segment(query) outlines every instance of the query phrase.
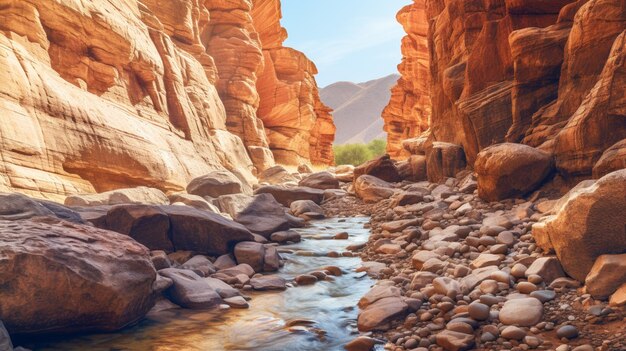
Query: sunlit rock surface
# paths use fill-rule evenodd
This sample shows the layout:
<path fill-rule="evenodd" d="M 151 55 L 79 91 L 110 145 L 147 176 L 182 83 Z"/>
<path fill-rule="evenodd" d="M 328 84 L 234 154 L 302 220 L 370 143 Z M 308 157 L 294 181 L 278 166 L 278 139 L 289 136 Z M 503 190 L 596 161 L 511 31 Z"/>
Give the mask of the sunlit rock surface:
<path fill-rule="evenodd" d="M 440 0 L 429 2 L 415 0 L 413 4 L 401 10 L 397 16 L 409 35 L 403 40 L 403 61 L 399 67 L 402 76 L 383 117 L 389 134 L 388 152 L 395 157 L 406 157 L 406 151 L 401 151 L 401 140 L 418 136 L 427 130 L 430 140 L 462 145 L 469 167 L 473 165 L 478 152 L 491 145 L 504 142 L 522 142 L 552 154 L 555 158 L 557 171 L 568 178 L 591 177 L 594 166 L 605 150 L 626 138 L 624 87 L 624 33 L 626 29 L 626 8 L 621 0 L 567 0 L 540 2 L 528 0 L 510 1 L 478 1 Z M 429 81 L 429 89 L 415 89 Z"/>
<path fill-rule="evenodd" d="M 238 170 L 248 182 L 255 182 L 254 174 L 274 165 L 274 156 L 269 148 L 271 143 L 278 160 L 296 163 L 332 163 L 331 143 L 335 132 L 329 112 L 319 101 L 314 77 L 315 67 L 302 53 L 279 46 L 287 33 L 279 24 L 280 12 L 267 11 L 263 1 L 133 0 L 102 0 L 86 2 L 42 0 L 7 2 L 0 10 L 0 102 L 0 156 L 0 190 L 17 190 L 34 196 L 62 200 L 65 195 L 106 191 L 122 187 L 145 185 L 166 191 L 181 190 L 192 178 L 220 169 Z M 264 82 L 273 90 L 277 83 L 285 89 L 279 103 L 270 95 Z M 288 117 L 280 111 L 292 113 L 287 106 L 301 106 L 302 110 Z M 268 70 L 280 72 L 275 81 L 265 78 Z M 268 5 L 279 9 L 276 1 Z"/>
<path fill-rule="evenodd" d="M 319 93 L 314 76 L 317 72 L 316 65 L 301 52 L 281 45 L 287 36 L 285 29 L 280 26 L 281 14 L 280 0 L 254 0 L 254 9 L 252 15 L 262 43 L 265 66 L 258 79 L 257 88 L 261 99 L 258 115 L 263 121 L 266 128 L 270 146 L 278 163 L 296 166 L 309 160 L 314 164 L 331 164 L 335 160 L 332 151 L 335 129 L 330 113 L 332 111 L 320 101 Z"/>

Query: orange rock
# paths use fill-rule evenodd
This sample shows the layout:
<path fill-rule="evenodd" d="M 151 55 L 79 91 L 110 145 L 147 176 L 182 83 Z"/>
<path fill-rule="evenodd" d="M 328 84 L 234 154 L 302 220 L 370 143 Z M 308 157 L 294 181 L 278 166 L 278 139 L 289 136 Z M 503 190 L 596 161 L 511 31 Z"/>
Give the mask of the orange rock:
<path fill-rule="evenodd" d="M 296 166 L 310 162 L 323 165 L 333 164 L 334 159 L 332 148 L 335 128 L 330 115 L 330 109 L 321 103 L 314 75 L 318 73 L 315 65 L 302 53 L 294 49 L 283 47 L 282 43 L 286 38 L 286 32 L 280 26 L 281 10 L 279 0 L 254 0 L 253 18 L 262 42 L 265 67 L 261 73 L 257 82 L 257 89 L 261 99 L 258 114 L 266 127 L 270 145 L 277 163 Z"/>
<path fill-rule="evenodd" d="M 239 173 L 250 183 L 256 182 L 255 174 L 274 165 L 274 157 L 269 147 L 271 139 L 279 158 L 282 147 L 293 152 L 302 163 L 332 164 L 331 147 L 334 131 L 329 111 L 320 103 L 314 78 L 315 66 L 300 53 L 281 47 L 287 33 L 280 25 L 279 1 L 226 0 L 127 0 L 123 1 L 99 0 L 85 2 L 42 0 L 4 1 L 0 9 L 0 113 L 0 191 L 16 191 L 62 201 L 66 195 L 97 192 L 143 185 L 166 191 L 181 191 L 191 179 L 213 171 L 226 169 Z M 288 105 L 303 106 L 294 119 L 311 120 L 299 127 L 294 120 L 276 118 Z M 258 82 L 265 66 L 281 74 L 266 87 Z M 267 91 L 278 85 L 287 93 L 278 104 Z M 265 129 L 256 111 L 262 105 L 272 129 Z M 273 50 L 283 55 L 273 58 L 270 54 Z M 290 143 L 281 143 L 281 135 Z M 263 102 L 260 91 L 267 100 Z"/>

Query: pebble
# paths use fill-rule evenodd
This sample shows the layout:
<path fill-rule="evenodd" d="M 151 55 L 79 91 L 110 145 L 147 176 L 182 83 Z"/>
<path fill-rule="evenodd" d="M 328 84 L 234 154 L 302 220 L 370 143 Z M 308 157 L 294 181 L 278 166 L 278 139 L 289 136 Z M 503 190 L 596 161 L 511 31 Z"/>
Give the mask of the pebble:
<path fill-rule="evenodd" d="M 542 302 L 544 303 L 553 300 L 556 296 L 556 292 L 552 290 L 538 290 L 531 293 L 530 292 L 530 296 L 536 298 Z"/>
<path fill-rule="evenodd" d="M 514 326 L 508 326 L 502 330 L 501 334 L 503 338 L 513 340 L 522 340 L 526 335 L 526 331 L 518 327 Z"/>
<path fill-rule="evenodd" d="M 520 282 L 517 286 L 517 290 L 521 293 L 525 294 L 529 294 L 537 290 L 537 286 L 534 284 L 530 282 Z"/>
<path fill-rule="evenodd" d="M 470 317 L 479 321 L 483 321 L 488 319 L 490 314 L 490 307 L 487 305 L 483 304 L 479 302 L 474 302 L 469 305 L 468 313 L 469 312 Z"/>
<path fill-rule="evenodd" d="M 566 325 L 557 329 L 556 333 L 558 338 L 563 338 L 572 339 L 577 338 L 579 334 L 578 329 L 574 326 L 570 325 Z"/>

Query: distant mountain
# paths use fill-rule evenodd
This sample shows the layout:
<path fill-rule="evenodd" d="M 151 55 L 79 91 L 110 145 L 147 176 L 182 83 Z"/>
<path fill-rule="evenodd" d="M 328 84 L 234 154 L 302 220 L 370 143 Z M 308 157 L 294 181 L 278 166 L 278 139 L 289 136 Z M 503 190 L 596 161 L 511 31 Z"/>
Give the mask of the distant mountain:
<path fill-rule="evenodd" d="M 394 74 L 381 78 L 363 83 L 339 82 L 330 85 L 320 90 L 321 99 L 325 104 L 334 109 L 333 115 L 337 130 L 334 144 L 359 143 L 365 143 L 378 138 L 385 138 L 381 113 L 390 100 L 390 89 L 401 76 Z"/>

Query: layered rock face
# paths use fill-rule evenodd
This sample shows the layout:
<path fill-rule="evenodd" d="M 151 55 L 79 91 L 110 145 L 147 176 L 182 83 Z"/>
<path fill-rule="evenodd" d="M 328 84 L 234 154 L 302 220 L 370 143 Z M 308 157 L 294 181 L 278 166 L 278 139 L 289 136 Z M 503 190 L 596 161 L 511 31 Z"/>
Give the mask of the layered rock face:
<path fill-rule="evenodd" d="M 260 36 L 265 60 L 265 66 L 258 79 L 257 86 L 261 99 L 258 115 L 262 120 L 267 130 L 270 146 L 278 163 L 290 165 L 298 165 L 310 159 L 313 164 L 329 164 L 333 163 L 332 144 L 334 140 L 335 127 L 330 114 L 331 110 L 321 102 L 314 76 L 317 72 L 317 68 L 303 53 L 282 45 L 287 36 L 286 31 L 280 25 L 281 9 L 279 0 L 254 0 L 253 19 Z"/>
<path fill-rule="evenodd" d="M 382 116 L 385 122 L 384 130 L 388 133 L 388 144 L 387 151 L 393 158 L 409 154 L 401 148 L 403 140 L 420 134 L 429 129 L 431 112 L 430 93 L 429 57 L 428 50 L 428 21 L 425 0 L 415 0 L 414 4 L 406 6 L 398 13 L 397 18 L 408 34 L 402 39 L 402 62 L 398 67 L 401 77 L 392 89 L 392 96 L 388 106 L 384 109 Z"/>
<path fill-rule="evenodd" d="M 256 11 L 256 22 L 252 17 L 254 4 L 251 0 L 228 1 L 179 0 L 175 1 L 145 0 L 102 0 L 89 2 L 29 1 L 3 1 L 0 10 L 0 112 L 3 117 L 0 126 L 0 175 L 0 190 L 17 190 L 35 196 L 60 200 L 68 194 L 98 192 L 129 186 L 146 185 L 166 191 L 181 190 L 193 178 L 213 170 L 228 169 L 240 173 L 243 179 L 254 182 L 254 174 L 274 165 L 274 159 L 262 121 L 257 116 L 257 107 L 276 104 L 274 100 L 264 103 L 258 92 L 264 89 L 257 77 L 279 61 L 262 48 L 259 31 L 267 38 L 274 36 L 283 38 L 285 31 L 279 26 L 265 27 L 275 19 L 258 17 L 275 14 Z M 279 144 L 274 149 L 278 155 L 298 149 L 298 162 L 331 163 L 330 145 L 334 131 L 329 111 L 318 103 L 314 65 L 298 52 L 295 65 L 298 69 L 297 94 L 284 95 L 282 104 L 306 107 L 308 122 L 300 124 L 307 152 L 300 152 L 301 144 Z M 276 130 L 293 128 L 294 122 L 280 119 L 269 125 Z"/>
<path fill-rule="evenodd" d="M 500 0 L 478 1 L 443 0 L 428 2 L 425 7 L 422 0 L 415 0 L 414 4 L 400 11 L 399 18 L 410 35 L 403 42 L 404 60 L 400 67 L 403 77 L 394 91 L 401 92 L 393 97 L 386 111 L 406 111 L 396 117 L 388 113 L 383 116 L 390 135 L 388 149 L 393 156 L 401 156 L 399 141 L 408 137 L 417 137 L 427 129 L 430 140 L 448 142 L 462 146 L 469 165 L 473 165 L 478 152 L 491 145 L 506 141 L 538 147 L 554 156 L 558 172 L 567 177 L 591 177 L 593 168 L 605 151 L 626 137 L 624 90 L 624 33 L 626 29 L 626 4 L 619 0 L 565 0 L 546 2 L 526 0 Z M 421 58 L 426 67 L 423 71 L 406 70 L 407 63 Z M 407 87 L 407 81 L 422 85 L 425 80 L 430 80 L 430 88 L 423 92 Z M 420 26 L 429 26 L 425 34 L 427 46 L 414 45 L 423 36 L 415 34 Z M 410 112 L 431 110 L 430 119 Z M 620 155 L 619 151 L 613 150 L 611 155 Z M 416 11 L 420 16 L 407 16 Z"/>

